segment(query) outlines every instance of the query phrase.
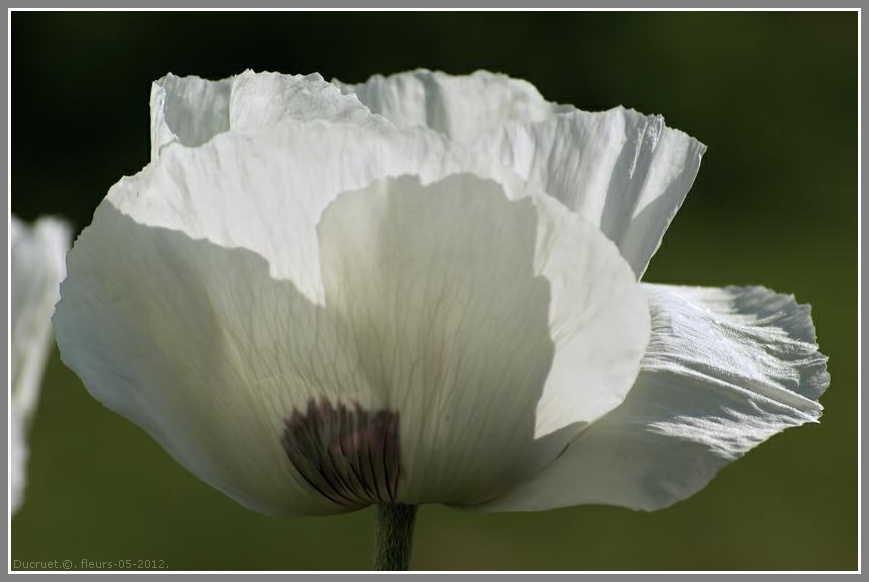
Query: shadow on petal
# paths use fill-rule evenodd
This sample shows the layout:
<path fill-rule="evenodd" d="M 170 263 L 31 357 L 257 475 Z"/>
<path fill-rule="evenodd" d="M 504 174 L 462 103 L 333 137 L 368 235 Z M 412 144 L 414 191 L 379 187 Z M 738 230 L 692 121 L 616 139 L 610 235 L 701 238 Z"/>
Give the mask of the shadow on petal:
<path fill-rule="evenodd" d="M 569 426 L 535 439 L 536 413 L 553 361 L 555 346 L 550 325 L 551 283 L 538 272 L 539 211 L 531 199 L 508 200 L 500 184 L 468 174 L 457 174 L 432 184 L 422 184 L 417 178 L 405 176 L 377 181 L 361 191 L 344 193 L 326 210 L 318 228 L 327 308 L 352 339 L 367 383 L 384 391 L 392 409 L 399 410 L 403 459 L 399 496 L 403 503 L 468 503 L 491 498 L 533 474 L 557 456 L 579 427 Z"/>
<path fill-rule="evenodd" d="M 551 364 L 554 347 L 549 335 L 549 282 L 533 273 L 537 215 L 531 201 L 508 201 L 496 184 L 476 179 L 472 193 L 449 181 L 432 190 L 402 187 L 402 195 L 386 196 L 387 212 L 369 199 L 363 206 L 371 216 L 350 212 L 343 215 L 360 223 L 359 240 L 346 239 L 333 248 L 345 269 L 339 286 L 354 308 L 344 311 L 335 295 L 327 296 L 327 308 L 308 300 L 291 281 L 271 278 L 268 261 L 252 251 L 223 247 L 171 230 L 143 225 L 104 201 L 72 252 L 55 323 L 62 356 L 97 399 L 145 429 L 179 462 L 203 480 L 252 509 L 277 516 L 337 513 L 384 501 L 471 503 L 494 497 L 551 462 L 580 428 L 574 424 L 535 440 L 536 407 Z M 353 446 L 345 437 L 377 433 L 378 421 L 399 418 L 397 436 L 359 440 L 367 446 Z M 311 465 L 338 489 L 350 487 L 351 495 L 336 500 L 311 483 Z M 314 403 L 326 401 L 332 411 L 315 424 L 300 421 Z M 341 435 L 338 457 L 325 464 L 322 451 L 336 454 L 328 435 Z M 401 474 L 397 483 L 383 474 L 397 467 Z M 380 445 L 394 447 L 394 452 L 378 457 Z M 339 426 L 310 435 L 335 419 Z M 325 439 L 320 448 L 310 438 Z"/>

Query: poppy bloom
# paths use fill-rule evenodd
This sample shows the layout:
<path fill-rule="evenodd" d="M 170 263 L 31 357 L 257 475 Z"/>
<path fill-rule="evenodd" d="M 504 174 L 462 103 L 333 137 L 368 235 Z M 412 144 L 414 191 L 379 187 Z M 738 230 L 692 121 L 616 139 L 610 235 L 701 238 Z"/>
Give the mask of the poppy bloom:
<path fill-rule="evenodd" d="M 71 230 L 65 221 L 51 217 L 41 218 L 30 226 L 16 217 L 10 216 L 11 358 L 11 387 L 9 413 L 10 431 L 10 485 L 11 513 L 16 512 L 22 504 L 26 480 L 26 467 L 28 455 L 26 436 L 36 410 L 42 377 L 52 343 L 51 319 L 59 294 L 59 285 L 65 273 L 65 256 L 70 246 Z"/>
<path fill-rule="evenodd" d="M 701 489 L 721 467 L 782 429 L 818 420 L 822 409 L 817 400 L 829 382 L 807 307 L 764 288 L 687 288 L 638 282 L 698 171 L 704 145 L 655 117 L 620 108 L 594 114 L 546 102 L 530 84 L 484 71 L 462 78 L 416 70 L 352 86 L 318 77 L 246 73 L 218 82 L 169 75 L 154 84 L 151 95 L 151 164 L 114 185 L 70 254 L 55 325 L 62 356 L 97 399 L 147 430 L 172 456 L 196 475 L 251 509 L 275 515 L 323 515 L 376 506 L 440 503 L 475 511 L 537 510 L 585 503 L 610 504 L 649 510 L 669 505 Z"/>

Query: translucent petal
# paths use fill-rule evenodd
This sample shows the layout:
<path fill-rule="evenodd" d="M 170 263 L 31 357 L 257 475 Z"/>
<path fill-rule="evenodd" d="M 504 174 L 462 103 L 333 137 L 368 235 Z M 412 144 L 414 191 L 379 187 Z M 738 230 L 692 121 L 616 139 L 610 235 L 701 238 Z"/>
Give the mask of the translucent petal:
<path fill-rule="evenodd" d="M 252 509 L 276 515 L 321 514 L 347 510 L 317 494 L 294 469 L 281 442 L 294 410 L 305 409 L 311 398 L 334 396 L 339 389 L 367 405 L 375 393 L 358 382 L 324 319 L 323 309 L 302 296 L 291 282 L 272 279 L 267 261 L 248 250 L 223 248 L 204 240 L 194 240 L 182 232 L 144 225 L 117 210 L 109 199 L 99 206 L 91 226 L 83 232 L 69 256 L 69 275 L 64 283 L 54 322 L 63 361 L 76 372 L 94 397 L 147 430 L 171 455 L 200 478 Z"/>
<path fill-rule="evenodd" d="M 401 431 L 400 448 L 408 468 L 402 498 L 468 502 L 493 497 L 504 484 L 534 471 L 557 454 L 580 426 L 616 407 L 634 379 L 648 335 L 648 313 L 628 267 L 613 246 L 594 228 L 549 199 L 466 174 L 438 182 L 426 181 L 464 162 L 412 136 L 363 130 L 357 125 L 296 124 L 252 137 L 233 133 L 217 137 L 199 149 L 170 148 L 147 170 L 116 185 L 75 247 L 55 323 L 64 361 L 78 373 L 94 396 L 149 431 L 172 455 L 202 479 L 256 510 L 278 514 L 308 514 L 347 510 L 365 501 L 369 485 L 389 487 L 395 482 L 380 469 L 366 472 L 364 445 L 396 446 L 390 427 L 396 413 L 414 429 Z M 391 171 L 403 163 L 430 176 L 395 179 L 400 186 L 388 196 L 376 180 L 366 194 L 338 196 L 331 189 Z M 426 382 L 463 388 L 441 397 L 446 414 L 425 405 L 409 391 Z M 521 453 L 504 444 L 504 410 L 521 411 L 527 431 L 510 437 L 506 444 L 522 442 Z M 315 439 L 335 439 L 337 460 L 306 464 L 311 454 L 334 453 Z M 434 432 L 421 433 L 414 419 L 431 414 Z M 466 454 L 468 430 L 480 430 L 477 448 Z M 400 375 L 388 383 L 377 358 Z M 493 456 L 490 465 L 473 466 L 472 455 Z M 526 338 L 530 310 L 536 319 L 535 334 Z M 447 470 L 432 478 L 433 457 Z M 518 382 L 521 394 L 495 387 Z M 449 347 L 455 357 L 434 367 Z M 371 332 L 371 319 L 387 327 Z M 320 158 L 315 172 L 306 156 Z M 453 421 L 466 428 L 447 433 Z"/>
<path fill-rule="evenodd" d="M 527 186 L 514 175 L 480 157 L 471 156 L 428 131 L 399 131 L 374 116 L 358 123 L 298 122 L 287 121 L 272 130 L 253 133 L 232 132 L 217 136 L 201 148 L 168 147 L 158 161 L 133 178 L 124 178 L 109 192 L 115 207 L 134 216 L 138 222 L 184 232 L 193 238 L 203 238 L 227 248 L 247 248 L 268 259 L 273 277 L 291 279 L 311 300 L 322 302 L 315 226 L 324 209 L 340 192 L 358 189 L 385 176 L 414 174 L 426 183 L 460 171 L 471 171 L 480 176 L 495 178 L 505 186 L 509 197 L 523 196 Z"/>
<path fill-rule="evenodd" d="M 660 116 L 645 116 L 632 110 L 617 108 L 606 112 L 590 113 L 576 110 L 564 112 L 539 122 L 506 124 L 498 131 L 479 137 L 474 145 L 514 171 L 596 225 L 616 244 L 639 278 L 659 245 L 663 235 L 684 199 L 696 176 L 705 146 L 682 132 L 666 127 Z"/>
<path fill-rule="evenodd" d="M 214 82 L 194 76 L 180 77 L 170 74 L 152 84 L 150 100 L 151 146 L 151 160 L 156 159 L 165 145 L 177 141 L 184 145 L 192 147 L 204 144 L 215 135 L 228 131 L 230 126 L 229 104 L 232 87 L 232 78 Z"/>
<path fill-rule="evenodd" d="M 818 352 L 808 306 L 797 305 L 792 298 L 759 287 L 718 289 L 644 285 L 652 313 L 652 339 L 637 382 L 622 405 L 590 427 L 566 449 L 561 457 L 535 478 L 491 504 L 470 508 L 489 511 L 512 510 L 537 510 L 585 503 L 618 505 L 652 511 L 691 496 L 707 484 L 722 467 L 775 434 L 787 428 L 818 420 L 823 407 L 816 401 L 829 384 L 825 357 Z"/>
<path fill-rule="evenodd" d="M 375 76 L 362 85 L 348 85 L 334 81 L 345 92 L 353 93 L 375 113 L 381 114 L 400 127 L 426 126 L 510 169 L 595 224 L 618 246 L 639 279 L 695 179 L 705 146 L 684 133 L 667 127 L 660 116 L 647 116 L 621 107 L 594 114 L 546 102 L 533 86 L 524 81 L 482 71 L 464 77 L 420 70 L 386 77 Z"/>
<path fill-rule="evenodd" d="M 359 371 L 370 385 L 386 392 L 390 408 L 399 411 L 404 477 L 399 496 L 401 502 L 473 503 L 494 497 L 554 459 L 579 429 L 619 404 L 635 379 L 649 333 L 648 309 L 629 268 L 613 245 L 590 225 L 545 199 L 509 200 L 500 184 L 467 174 L 457 174 L 425 187 L 413 176 L 379 181 L 360 191 L 342 195 L 327 210 L 319 227 L 326 305 L 354 341 L 359 357 Z"/>
<path fill-rule="evenodd" d="M 165 146 L 174 142 L 190 147 L 200 146 L 216 135 L 229 131 L 265 129 L 285 121 L 304 121 L 318 119 L 332 121 L 345 121 L 368 118 L 368 111 L 354 98 L 342 95 L 333 85 L 324 81 L 320 75 L 285 75 L 274 73 L 257 73 L 249 70 L 239 75 L 218 81 L 211 81 L 192 76 L 182 78 L 171 74 L 153 83 L 151 93 L 151 159 L 156 159 Z"/>
<path fill-rule="evenodd" d="M 416 171 L 425 177 L 444 173 L 444 144 L 432 136 L 400 134 L 388 128 L 312 122 L 286 125 L 270 131 L 249 135 L 234 132 L 217 136 L 205 148 L 167 148 L 157 164 L 150 166 L 134 178 L 125 178 L 109 192 L 114 204 L 123 212 L 132 214 L 138 222 L 185 232 L 192 238 L 203 238 L 224 247 L 249 249 L 267 259 L 273 276 L 292 280 L 312 301 L 321 299 L 315 226 L 323 210 L 338 193 L 363 186 L 382 176 Z"/>
<path fill-rule="evenodd" d="M 342 351 L 324 319 L 316 224 L 328 203 L 342 191 L 408 167 L 434 176 L 448 170 L 442 141 L 412 134 L 399 135 L 390 126 L 289 122 L 274 130 L 248 134 L 230 131 L 197 148 L 170 146 L 142 174 L 121 180 L 112 190 L 76 246 L 55 325 L 64 361 L 78 373 L 94 396 L 148 430 L 169 452 L 198 476 L 251 508 L 278 514 L 319 513 L 349 509 L 312 491 L 309 470 L 295 466 L 311 442 L 287 450 L 286 435 L 300 429 L 318 430 L 317 409 L 323 397 L 335 403 L 340 397 L 378 411 L 377 394 L 356 381 L 352 348 Z"/>
<path fill-rule="evenodd" d="M 530 83 L 486 71 L 478 71 L 468 76 L 453 76 L 421 69 L 389 76 L 375 75 L 363 84 L 346 84 L 339 81 L 333 81 L 344 93 L 353 94 L 374 113 L 382 115 L 401 128 L 420 126 L 428 127 L 458 142 L 471 143 L 482 135 L 496 131 L 505 124 L 517 122 L 533 122 L 546 119 L 561 107 L 547 102 Z"/>

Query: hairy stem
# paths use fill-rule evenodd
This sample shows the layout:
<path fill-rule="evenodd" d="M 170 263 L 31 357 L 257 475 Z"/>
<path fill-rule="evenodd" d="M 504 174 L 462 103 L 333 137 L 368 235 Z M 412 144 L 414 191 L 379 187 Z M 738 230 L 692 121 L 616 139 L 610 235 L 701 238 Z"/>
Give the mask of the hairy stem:
<path fill-rule="evenodd" d="M 376 507 L 376 543 L 374 559 L 374 570 L 407 570 L 409 566 L 415 520 L 417 509 L 416 505 L 382 504 Z"/>

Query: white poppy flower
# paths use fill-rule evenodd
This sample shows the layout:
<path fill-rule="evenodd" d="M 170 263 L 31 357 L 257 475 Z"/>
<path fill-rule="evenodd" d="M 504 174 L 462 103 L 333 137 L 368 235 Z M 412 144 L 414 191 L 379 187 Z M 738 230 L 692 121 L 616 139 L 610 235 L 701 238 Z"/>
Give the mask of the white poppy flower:
<path fill-rule="evenodd" d="M 763 288 L 702 289 L 637 283 L 697 173 L 704 145 L 653 117 L 620 108 L 596 114 L 548 103 L 527 83 L 483 71 L 464 77 L 417 71 L 355 85 L 325 82 L 321 77 L 246 73 L 218 82 L 168 76 L 154 84 L 151 95 L 151 164 L 115 185 L 72 250 L 54 323 L 62 356 L 96 398 L 144 428 L 187 469 L 249 508 L 275 515 L 331 514 L 377 504 L 443 503 L 471 510 L 535 510 L 590 502 L 652 510 L 696 493 L 724 465 L 780 430 L 820 418 L 818 398 L 829 382 L 807 308 Z"/>
<path fill-rule="evenodd" d="M 48 217 L 41 218 L 31 227 L 14 216 L 10 216 L 11 304 L 11 386 L 9 415 L 10 429 L 10 496 L 12 513 L 18 510 L 23 500 L 28 452 L 26 437 L 38 401 L 40 384 L 52 343 L 51 318 L 56 303 L 60 296 L 59 285 L 65 274 L 65 256 L 70 246 L 71 230 L 67 223 L 59 219 Z"/>

